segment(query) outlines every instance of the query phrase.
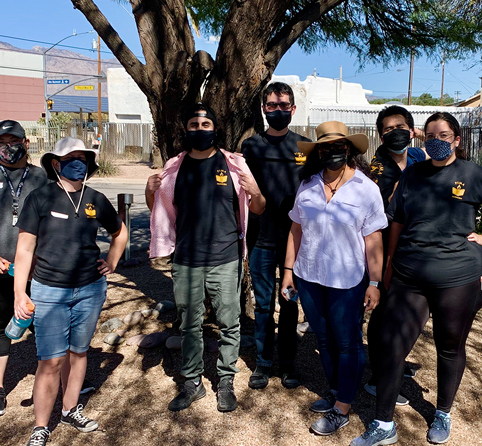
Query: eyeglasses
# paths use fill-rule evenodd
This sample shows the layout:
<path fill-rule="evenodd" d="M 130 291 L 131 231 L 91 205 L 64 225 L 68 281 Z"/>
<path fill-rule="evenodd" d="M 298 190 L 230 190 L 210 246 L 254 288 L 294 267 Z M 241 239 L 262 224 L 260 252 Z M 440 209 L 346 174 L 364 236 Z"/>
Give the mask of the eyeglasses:
<path fill-rule="evenodd" d="M 266 110 L 270 112 L 275 111 L 279 108 L 280 110 L 285 111 L 290 111 L 293 105 L 289 102 L 278 102 L 280 103 L 274 102 L 269 102 L 265 104 L 265 106 Z"/>
<path fill-rule="evenodd" d="M 437 135 L 431 133 L 427 134 L 425 139 L 428 140 L 437 139 L 441 140 L 446 141 L 455 135 L 451 132 L 443 132 Z"/>

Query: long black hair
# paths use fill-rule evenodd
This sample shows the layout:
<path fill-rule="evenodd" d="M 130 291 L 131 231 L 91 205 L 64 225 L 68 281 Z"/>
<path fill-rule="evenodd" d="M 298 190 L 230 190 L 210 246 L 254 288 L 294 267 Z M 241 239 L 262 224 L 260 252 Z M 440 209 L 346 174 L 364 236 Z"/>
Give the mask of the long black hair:
<path fill-rule="evenodd" d="M 312 176 L 317 174 L 327 167 L 323 158 L 319 156 L 319 148 L 320 144 L 316 144 L 307 157 L 306 161 L 299 175 L 300 181 L 304 181 L 309 182 Z M 349 150 L 347 158 L 347 163 L 348 167 L 359 170 L 372 180 L 375 178 L 371 171 L 370 167 L 365 156 L 358 151 L 350 141 L 347 141 L 347 145 L 349 146 Z"/>

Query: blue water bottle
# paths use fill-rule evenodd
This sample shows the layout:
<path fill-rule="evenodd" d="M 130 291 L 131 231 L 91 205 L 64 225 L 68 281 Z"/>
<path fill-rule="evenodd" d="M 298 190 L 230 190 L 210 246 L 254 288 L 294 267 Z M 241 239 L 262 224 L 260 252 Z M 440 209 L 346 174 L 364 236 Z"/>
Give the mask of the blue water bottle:
<path fill-rule="evenodd" d="M 26 319 L 18 319 L 13 316 L 9 322 L 5 330 L 6 336 L 13 340 L 18 340 L 22 337 L 26 330 L 32 322 L 32 318 Z M 28 311 L 33 312 L 35 308 L 35 304 L 31 303 L 26 304 Z"/>
<path fill-rule="evenodd" d="M 10 263 L 8 269 L 8 274 L 13 277 L 14 275 L 14 263 Z"/>

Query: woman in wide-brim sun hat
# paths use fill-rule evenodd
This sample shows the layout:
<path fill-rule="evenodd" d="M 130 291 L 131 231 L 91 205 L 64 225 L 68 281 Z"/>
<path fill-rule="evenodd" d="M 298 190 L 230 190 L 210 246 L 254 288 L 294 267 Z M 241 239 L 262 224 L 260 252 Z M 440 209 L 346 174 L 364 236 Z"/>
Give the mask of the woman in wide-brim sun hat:
<path fill-rule="evenodd" d="M 362 378 L 365 364 L 365 354 L 360 327 L 364 305 L 367 311 L 374 309 L 378 304 L 380 296 L 378 285 L 381 279 L 383 255 L 381 231 L 387 224 L 381 195 L 378 186 L 368 177 L 369 167 L 363 155 L 368 150 L 368 138 L 363 134 L 349 135 L 347 127 L 341 122 L 333 121 L 320 124 L 316 130 L 317 142 L 298 142 L 299 149 L 308 156 L 301 174 L 302 181 L 296 197 L 294 206 L 289 215 L 293 222 L 288 240 L 282 289 L 297 288 L 304 312 L 317 338 L 322 364 L 330 386 L 326 396 L 311 405 L 310 410 L 326 415 L 312 424 L 311 429 L 319 435 L 330 435 L 348 423 L 348 413 Z"/>

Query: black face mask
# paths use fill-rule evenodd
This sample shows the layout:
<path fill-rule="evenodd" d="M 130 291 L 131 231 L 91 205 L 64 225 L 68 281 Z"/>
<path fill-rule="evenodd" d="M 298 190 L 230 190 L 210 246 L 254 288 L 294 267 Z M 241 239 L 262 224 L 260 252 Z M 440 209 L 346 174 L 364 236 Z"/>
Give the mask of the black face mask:
<path fill-rule="evenodd" d="M 276 111 L 266 113 L 265 116 L 269 126 L 278 131 L 280 131 L 288 127 L 291 121 L 292 116 L 291 111 L 275 110 Z"/>
<path fill-rule="evenodd" d="M 320 153 L 320 158 L 323 164 L 330 170 L 335 171 L 343 167 L 343 166 L 347 161 L 347 154 L 346 150 L 335 150 L 327 153 Z"/>
<path fill-rule="evenodd" d="M 410 143 L 410 131 L 405 129 L 395 129 L 385 134 L 384 133 L 383 138 L 384 145 L 390 150 L 397 154 L 403 154 Z"/>
<path fill-rule="evenodd" d="M 193 131 L 186 131 L 186 140 L 187 146 L 191 148 L 199 151 L 203 151 L 207 150 L 213 146 L 215 137 L 216 135 L 215 131 L 201 130 L 197 130 Z"/>

